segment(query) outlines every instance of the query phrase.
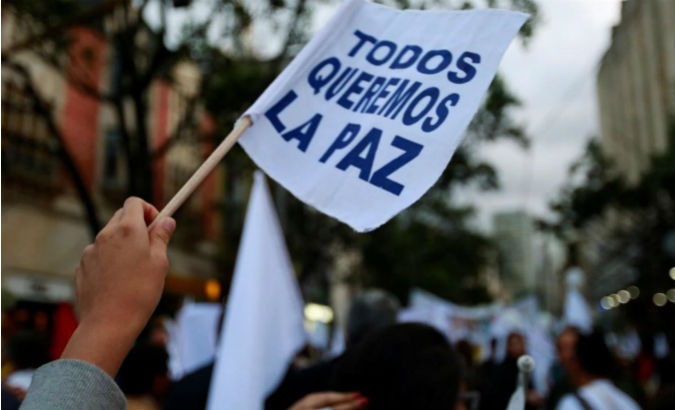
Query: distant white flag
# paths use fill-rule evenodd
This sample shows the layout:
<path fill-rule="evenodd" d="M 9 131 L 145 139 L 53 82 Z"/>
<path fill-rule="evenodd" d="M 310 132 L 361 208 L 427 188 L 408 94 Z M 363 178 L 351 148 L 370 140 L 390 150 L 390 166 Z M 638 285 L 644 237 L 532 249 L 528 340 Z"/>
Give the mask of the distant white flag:
<path fill-rule="evenodd" d="M 207 405 L 207 409 L 262 409 L 265 398 L 281 380 L 295 353 L 301 349 L 305 342 L 302 302 L 282 233 L 264 177 L 261 172 L 256 172 L 255 179 L 250 198 L 220 339 Z"/>
<path fill-rule="evenodd" d="M 563 320 L 564 324 L 578 327 L 582 332 L 590 332 L 592 329 L 592 319 L 590 309 L 581 293 L 579 289 L 582 285 L 584 280 L 584 275 L 582 270 L 576 267 L 572 267 L 567 271 L 565 281 L 566 279 L 567 293 L 565 299 Z"/>
<path fill-rule="evenodd" d="M 172 370 L 173 374 L 179 378 L 208 364 L 214 359 L 216 348 L 218 321 L 221 317 L 222 305 L 218 303 L 186 303 L 177 314 L 176 321 L 170 333 L 169 342 L 172 353 L 172 362 L 175 366 Z"/>

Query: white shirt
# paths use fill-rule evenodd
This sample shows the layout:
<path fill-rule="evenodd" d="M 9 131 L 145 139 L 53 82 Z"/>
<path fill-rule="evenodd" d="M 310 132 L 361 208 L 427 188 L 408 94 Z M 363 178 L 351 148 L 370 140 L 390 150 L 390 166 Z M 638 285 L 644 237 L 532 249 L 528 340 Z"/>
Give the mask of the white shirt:
<path fill-rule="evenodd" d="M 626 394 L 616 387 L 613 383 L 606 379 L 598 379 L 582 387 L 578 391 L 580 396 L 595 410 L 640 410 L 640 406 L 631 398 Z M 585 410 L 582 405 L 573 394 L 566 394 L 558 403 L 556 410 Z"/>

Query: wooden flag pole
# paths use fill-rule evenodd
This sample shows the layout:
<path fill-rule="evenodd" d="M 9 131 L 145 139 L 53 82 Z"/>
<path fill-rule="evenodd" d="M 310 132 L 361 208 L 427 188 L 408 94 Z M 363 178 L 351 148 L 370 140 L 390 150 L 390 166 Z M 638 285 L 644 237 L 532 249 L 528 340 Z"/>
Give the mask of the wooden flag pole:
<path fill-rule="evenodd" d="M 249 116 L 245 116 L 238 121 L 234 128 L 194 173 L 189 179 L 173 197 L 161 211 L 149 226 L 151 230 L 156 222 L 165 217 L 172 216 L 177 210 L 198 187 L 213 170 L 234 145 L 241 136 L 252 124 L 252 122 Z"/>

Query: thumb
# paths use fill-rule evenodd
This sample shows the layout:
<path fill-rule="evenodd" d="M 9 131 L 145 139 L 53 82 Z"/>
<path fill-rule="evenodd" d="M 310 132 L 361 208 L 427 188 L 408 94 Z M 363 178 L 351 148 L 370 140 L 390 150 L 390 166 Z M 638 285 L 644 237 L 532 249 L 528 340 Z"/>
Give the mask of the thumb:
<path fill-rule="evenodd" d="M 165 217 L 153 226 L 152 230 L 149 232 L 150 238 L 150 245 L 153 250 L 157 252 L 166 253 L 167 246 L 174 231 L 176 226 L 176 223 L 174 219 L 170 217 Z"/>

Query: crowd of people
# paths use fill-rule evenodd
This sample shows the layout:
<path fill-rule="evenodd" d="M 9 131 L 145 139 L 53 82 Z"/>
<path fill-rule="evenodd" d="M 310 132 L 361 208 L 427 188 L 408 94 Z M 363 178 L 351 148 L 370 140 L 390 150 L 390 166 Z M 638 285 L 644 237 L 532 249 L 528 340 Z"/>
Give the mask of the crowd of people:
<path fill-rule="evenodd" d="M 173 382 L 169 376 L 168 334 L 161 321 L 150 318 L 160 298 L 167 268 L 166 247 L 176 223 L 169 218 L 160 222 L 148 233 L 147 226 L 157 215 L 156 209 L 141 200 L 131 199 L 113 217 L 94 243 L 86 249 L 77 272 L 77 293 L 80 311 L 80 323 L 57 360 L 50 361 L 50 344 L 43 333 L 20 328 L 5 330 L 6 323 L 19 323 L 15 318 L 3 318 L 3 368 L 2 409 L 86 408 L 91 409 L 206 409 L 213 369 L 213 361 Z M 345 336 L 345 351 L 338 356 L 309 363 L 305 360 L 295 360 L 275 390 L 265 400 L 266 410 L 355 409 L 506 409 L 519 380 L 518 358 L 528 353 L 528 335 L 514 330 L 507 336 L 505 357 L 498 361 L 497 340 L 492 340 L 487 359 L 478 362 L 478 348 L 466 339 L 451 343 L 442 333 L 427 325 L 419 323 L 397 323 L 399 303 L 387 292 L 371 290 L 356 296 L 349 311 Z M 657 361 L 646 345 L 634 362 L 618 361 L 608 347 L 601 331 L 583 332 L 575 327 L 566 327 L 556 335 L 556 360 L 549 372 L 549 389 L 545 392 L 537 391 L 528 380 L 525 395 L 526 409 L 577 410 L 600 409 L 670 409 L 675 401 L 675 359 L 671 355 Z"/>

